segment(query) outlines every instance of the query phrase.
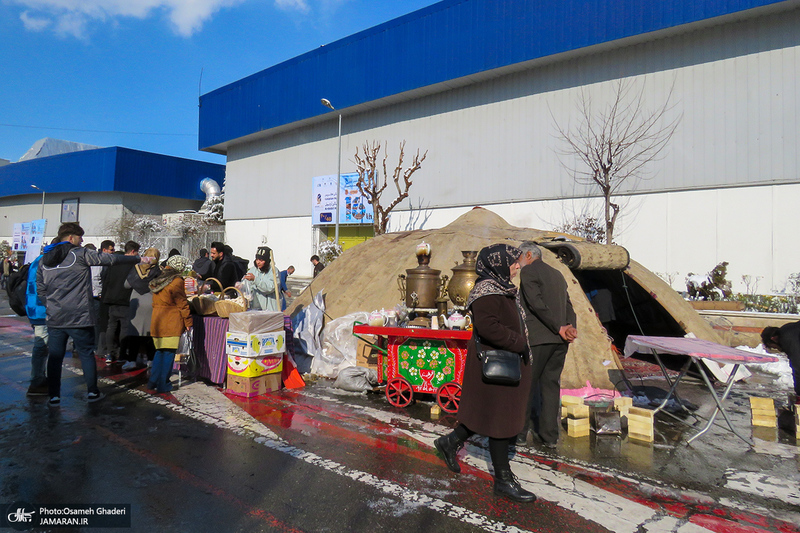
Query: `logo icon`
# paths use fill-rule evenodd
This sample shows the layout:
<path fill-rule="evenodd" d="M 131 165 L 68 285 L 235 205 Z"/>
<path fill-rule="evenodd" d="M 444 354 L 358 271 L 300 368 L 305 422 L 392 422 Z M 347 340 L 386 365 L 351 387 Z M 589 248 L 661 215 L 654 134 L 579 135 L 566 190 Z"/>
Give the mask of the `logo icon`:
<path fill-rule="evenodd" d="M 23 502 L 16 502 L 7 507 L 7 512 L 6 519 L 10 527 L 17 530 L 25 530 L 33 527 L 34 523 L 35 508 L 30 504 Z"/>

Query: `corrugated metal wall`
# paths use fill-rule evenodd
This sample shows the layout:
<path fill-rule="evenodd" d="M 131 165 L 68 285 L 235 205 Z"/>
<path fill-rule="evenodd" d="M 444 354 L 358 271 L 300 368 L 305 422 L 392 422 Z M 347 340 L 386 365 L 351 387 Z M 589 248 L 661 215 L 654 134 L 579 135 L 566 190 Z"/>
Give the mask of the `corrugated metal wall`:
<path fill-rule="evenodd" d="M 406 139 L 406 162 L 415 148 L 429 151 L 427 160 L 417 174 L 411 197 L 431 207 L 470 205 L 585 196 L 588 191 L 576 185 L 557 157 L 563 146 L 556 137 L 555 122 L 566 124 L 577 121 L 576 102 L 582 89 L 598 104 L 612 97 L 615 80 L 627 79 L 644 88 L 648 106 L 660 107 L 674 84 L 672 117 L 681 114 L 683 119 L 662 160 L 648 168 L 648 179 L 635 184 L 638 192 L 707 188 L 800 181 L 797 147 L 800 142 L 800 92 L 797 81 L 800 68 L 800 11 L 795 11 L 722 25 L 619 49 L 558 62 L 446 92 L 343 118 L 342 172 L 354 171 L 353 154 L 357 146 L 372 140 L 388 142 L 390 168 L 396 161 L 398 143 Z M 262 141 L 230 147 L 225 217 L 231 219 L 302 216 L 309 214 L 311 177 L 335 173 L 337 156 L 337 121 L 333 116 L 329 122 L 305 127 Z"/>
<path fill-rule="evenodd" d="M 207 176 L 222 184 L 225 176 L 225 166 L 216 164 L 117 147 L 111 147 L 63 154 L 0 166 L 0 196 L 29 195 L 35 192 L 29 185 L 34 184 L 49 193 L 105 192 L 113 191 L 148 194 L 192 200 L 205 200 L 205 195 L 199 190 L 199 182 Z"/>
<path fill-rule="evenodd" d="M 523 62 L 701 21 L 765 6 L 795 3 L 775 0 L 697 0 L 693 1 L 651 0 L 644 2 L 633 0 L 447 0 L 320 48 L 206 94 L 200 98 L 199 148 L 204 149 L 258 132 L 327 113 L 319 103 L 321 96 L 330 99 L 338 109 L 343 109 L 405 92 Z"/>

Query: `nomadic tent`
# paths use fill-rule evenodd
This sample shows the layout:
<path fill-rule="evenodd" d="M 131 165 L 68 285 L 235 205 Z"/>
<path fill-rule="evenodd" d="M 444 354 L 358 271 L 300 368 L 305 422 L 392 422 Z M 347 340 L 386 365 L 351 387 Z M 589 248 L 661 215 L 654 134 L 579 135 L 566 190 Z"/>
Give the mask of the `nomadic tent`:
<path fill-rule="evenodd" d="M 463 261 L 462 251 L 477 250 L 492 243 L 505 242 L 515 245 L 530 239 L 543 245 L 543 261 L 561 272 L 567 281 L 570 298 L 576 311 L 579 336 L 570 348 L 562 378 L 562 389 L 581 388 L 588 382 L 595 388 L 624 388 L 619 357 L 628 334 L 678 336 L 690 333 L 701 339 L 720 342 L 718 335 L 679 294 L 658 277 L 628 257 L 622 247 L 588 243 L 579 238 L 558 233 L 511 226 L 504 219 L 487 209 L 475 208 L 443 228 L 390 233 L 378 236 L 346 251 L 322 271 L 295 301 L 289 311 L 293 315 L 309 305 L 313 296 L 322 290 L 328 316 L 336 318 L 355 312 L 392 308 L 404 300 L 397 283 L 398 275 L 417 266 L 415 246 L 424 241 L 432 247 L 430 266 L 451 277 L 450 269 Z"/>

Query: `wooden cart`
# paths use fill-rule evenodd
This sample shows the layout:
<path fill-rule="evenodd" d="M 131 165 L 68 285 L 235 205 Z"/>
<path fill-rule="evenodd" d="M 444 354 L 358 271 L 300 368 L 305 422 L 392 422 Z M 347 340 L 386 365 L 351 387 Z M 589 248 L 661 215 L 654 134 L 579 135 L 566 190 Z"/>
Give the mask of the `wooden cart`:
<path fill-rule="evenodd" d="M 430 394 L 435 395 L 437 402 L 444 411 L 450 413 L 457 413 L 460 397 L 468 342 L 472 335 L 471 331 L 436 330 L 421 328 L 377 327 L 356 323 L 353 330 L 354 335 L 375 335 L 387 337 L 387 349 L 378 347 L 378 383 L 386 383 L 385 394 L 390 404 L 399 407 L 406 407 L 413 401 L 415 393 Z"/>

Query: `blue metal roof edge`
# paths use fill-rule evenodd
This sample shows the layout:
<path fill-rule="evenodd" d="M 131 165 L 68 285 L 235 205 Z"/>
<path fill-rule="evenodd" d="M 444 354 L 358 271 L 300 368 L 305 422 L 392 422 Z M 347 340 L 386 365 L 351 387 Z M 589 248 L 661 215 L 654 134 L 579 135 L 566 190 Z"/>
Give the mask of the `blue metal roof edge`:
<path fill-rule="evenodd" d="M 198 146 L 202 150 L 255 133 L 328 113 L 320 103 L 320 97 L 328 98 L 340 110 L 393 95 L 511 65 L 775 4 L 796 3 L 791 0 L 700 0 L 677 3 L 672 0 L 503 0 L 445 0 L 318 48 L 200 96 Z"/>
<path fill-rule="evenodd" d="M 0 197 L 34 194 L 39 192 L 30 186 L 35 184 L 47 193 L 123 192 L 153 195 L 193 200 L 203 200 L 204 196 L 198 186 L 203 177 L 210 177 L 222 184 L 225 174 L 225 166 L 216 164 L 118 147 L 109 147 L 62 154 L 10 164 L 0 167 Z"/>

